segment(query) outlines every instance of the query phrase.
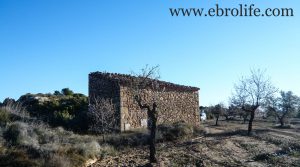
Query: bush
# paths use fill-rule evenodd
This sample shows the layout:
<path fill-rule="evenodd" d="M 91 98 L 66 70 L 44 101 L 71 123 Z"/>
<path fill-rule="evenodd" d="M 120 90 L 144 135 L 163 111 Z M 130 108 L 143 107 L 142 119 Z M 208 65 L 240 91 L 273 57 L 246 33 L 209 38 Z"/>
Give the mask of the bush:
<path fill-rule="evenodd" d="M 294 125 L 290 124 L 286 124 L 282 126 L 280 125 L 275 126 L 274 128 L 283 129 L 293 129 L 296 127 Z"/>
<path fill-rule="evenodd" d="M 67 96 L 71 96 L 75 93 L 73 91 L 68 88 L 63 88 L 61 92 L 63 95 Z"/>
<path fill-rule="evenodd" d="M 213 119 L 214 119 L 214 116 L 212 112 L 210 111 L 206 111 L 206 115 L 208 120 Z"/>
<path fill-rule="evenodd" d="M 0 126 L 4 126 L 11 121 L 9 113 L 5 111 L 5 110 L 0 108 Z"/>
<path fill-rule="evenodd" d="M 14 166 L 18 167 L 35 166 L 43 166 L 47 167 L 60 166 L 64 167 L 73 166 L 84 166 L 87 162 L 91 163 L 97 159 L 108 155 L 115 154 L 115 149 L 111 146 L 107 145 L 100 147 L 99 143 L 95 141 L 98 137 L 93 137 L 86 135 L 84 136 L 75 134 L 71 131 L 67 131 L 60 127 L 53 128 L 41 123 L 36 123 L 13 122 L 4 127 L 0 128 L 0 130 L 3 129 L 3 137 L 7 143 L 3 145 L 8 148 L 2 149 L 0 146 L 0 166 Z"/>
<path fill-rule="evenodd" d="M 171 141 L 194 135 L 195 134 L 200 132 L 201 131 L 199 128 L 195 127 L 192 125 L 182 122 L 178 122 L 171 125 L 164 124 L 160 125 L 158 125 L 157 130 L 158 128 L 157 139 L 159 141 Z"/>
<path fill-rule="evenodd" d="M 97 143 L 99 142 L 93 141 L 91 142 L 85 143 L 81 143 L 77 144 L 74 148 L 78 151 L 79 154 L 86 158 L 94 158 L 99 156 L 100 154 L 101 149 L 99 144 Z"/>
<path fill-rule="evenodd" d="M 14 150 L 10 150 L 7 154 L 1 155 L 0 156 L 0 166 L 15 167 L 39 167 L 40 165 L 39 163 L 31 159 L 30 158 L 27 153 L 26 151 L 22 150 L 18 150 L 12 149 Z"/>
<path fill-rule="evenodd" d="M 26 124 L 21 122 L 17 122 L 10 124 L 6 131 L 4 133 L 4 138 L 13 145 L 30 146 L 36 148 L 39 146 L 38 140 L 37 139 L 37 135 L 33 132 L 32 128 L 28 128 L 30 127 Z"/>
<path fill-rule="evenodd" d="M 149 138 L 148 132 L 140 131 L 132 131 L 134 132 L 121 133 L 123 134 L 116 135 L 112 135 L 107 137 L 107 143 L 112 145 L 116 147 L 129 146 L 137 146 L 144 145 L 148 144 L 148 136 Z"/>
<path fill-rule="evenodd" d="M 282 142 L 282 144 L 280 145 L 282 149 L 281 151 L 285 153 L 300 152 L 300 144 L 299 142 L 288 140 L 290 141 L 286 141 Z"/>
<path fill-rule="evenodd" d="M 86 115 L 88 108 L 88 97 L 82 94 L 74 93 L 68 89 L 63 89 L 64 94 L 60 95 L 56 92 L 55 94 L 27 94 L 20 97 L 18 101 L 24 105 L 29 112 L 31 116 L 36 117 L 48 123 L 52 126 L 56 127 L 57 126 L 62 126 L 67 129 L 72 130 L 79 132 L 86 132 L 87 128 L 87 124 Z"/>
<path fill-rule="evenodd" d="M 253 159 L 256 161 L 269 161 L 269 160 L 274 158 L 276 156 L 274 154 L 268 153 L 263 153 L 255 155 Z"/>
<path fill-rule="evenodd" d="M 5 125 L 10 122 L 18 120 L 22 120 L 23 121 L 28 120 L 30 119 L 28 114 L 24 107 L 23 107 L 21 103 L 9 101 L 5 105 L 0 108 L 0 124 Z"/>
<path fill-rule="evenodd" d="M 65 89 L 67 93 L 63 95 L 49 94 L 35 94 L 37 95 L 30 94 L 22 95 L 18 101 L 24 105 L 29 112 L 31 116 L 36 117 L 48 123 L 52 126 L 56 127 L 57 126 L 62 126 L 67 129 L 79 132 L 86 132 L 87 128 L 87 124 L 86 115 L 88 108 L 88 99 L 86 95 L 75 93 L 70 94 L 68 89 Z"/>
<path fill-rule="evenodd" d="M 117 152 L 114 147 L 110 145 L 105 144 L 101 146 L 101 149 L 100 158 L 104 158 L 105 156 L 110 155 L 115 156 Z"/>

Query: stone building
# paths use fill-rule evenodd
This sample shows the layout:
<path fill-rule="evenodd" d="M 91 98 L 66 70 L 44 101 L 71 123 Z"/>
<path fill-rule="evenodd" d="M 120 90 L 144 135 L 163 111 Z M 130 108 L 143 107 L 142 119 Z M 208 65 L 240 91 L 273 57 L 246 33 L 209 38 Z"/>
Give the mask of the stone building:
<path fill-rule="evenodd" d="M 140 78 L 129 75 L 110 73 L 94 72 L 89 74 L 89 100 L 91 106 L 95 101 L 92 99 L 100 99 L 98 98 L 108 99 L 115 105 L 115 109 L 117 126 L 120 131 L 123 131 L 147 126 L 147 112 L 141 110 L 134 98 L 134 93 L 131 84 Z M 157 80 L 156 81 L 159 85 L 159 89 L 154 91 L 154 90 L 150 88 L 140 90 L 141 98 L 145 103 L 151 101 L 154 97 L 158 105 L 158 124 L 165 123 L 169 123 L 183 121 L 197 125 L 200 123 L 199 108 L 199 87 L 184 86 L 163 81 Z"/>

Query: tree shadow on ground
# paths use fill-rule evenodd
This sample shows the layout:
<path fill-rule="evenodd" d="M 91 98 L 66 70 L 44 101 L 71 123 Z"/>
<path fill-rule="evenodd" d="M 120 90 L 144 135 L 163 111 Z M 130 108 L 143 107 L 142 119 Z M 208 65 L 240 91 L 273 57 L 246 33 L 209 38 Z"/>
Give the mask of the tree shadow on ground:
<path fill-rule="evenodd" d="M 270 130 L 268 129 L 261 129 L 253 130 L 252 134 L 248 135 L 248 131 L 247 130 L 237 129 L 239 130 L 229 131 L 222 132 L 216 133 L 211 133 L 205 134 L 205 137 L 225 137 L 240 136 L 253 136 L 251 135 L 256 134 L 270 132 Z"/>

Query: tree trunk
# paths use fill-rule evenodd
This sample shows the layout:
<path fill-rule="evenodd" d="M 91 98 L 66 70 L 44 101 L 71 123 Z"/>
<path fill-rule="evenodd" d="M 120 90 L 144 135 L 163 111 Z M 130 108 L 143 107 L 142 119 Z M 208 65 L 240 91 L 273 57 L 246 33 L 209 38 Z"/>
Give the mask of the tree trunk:
<path fill-rule="evenodd" d="M 215 126 L 218 126 L 218 121 L 219 117 L 217 117 L 216 120 Z"/>
<path fill-rule="evenodd" d="M 279 119 L 281 126 L 282 128 L 284 125 L 284 119 L 282 118 Z"/>
<path fill-rule="evenodd" d="M 151 123 L 149 128 L 150 128 L 149 146 L 150 151 L 150 155 L 149 159 L 151 163 L 153 163 L 157 162 L 155 155 L 156 155 L 155 141 L 156 133 L 156 124 L 157 120 L 156 113 L 156 107 L 153 107 L 153 109 L 149 111 L 148 112 L 148 116 L 150 120 Z"/>
<path fill-rule="evenodd" d="M 156 159 L 155 155 L 156 155 L 155 141 L 156 133 L 156 122 L 154 123 L 153 121 L 153 124 L 151 128 L 149 141 L 150 157 L 150 162 L 153 163 L 157 162 Z"/>
<path fill-rule="evenodd" d="M 148 128 L 150 131 L 150 133 L 148 141 L 150 153 L 150 155 L 149 159 L 150 163 L 156 163 L 157 161 L 155 156 L 156 154 L 155 142 L 156 132 L 157 114 L 157 109 L 156 111 L 157 105 L 155 101 L 152 105 L 152 109 L 150 109 L 150 106 L 146 104 L 144 105 L 142 105 L 141 100 L 141 98 L 137 96 L 135 96 L 135 98 L 139 105 L 141 109 L 147 109 L 148 120 L 149 120 Z"/>
<path fill-rule="evenodd" d="M 248 116 L 246 112 L 243 116 L 242 114 L 243 120 L 243 124 L 245 124 L 247 120 Z"/>
<path fill-rule="evenodd" d="M 255 110 L 253 110 L 252 112 L 251 110 L 250 118 L 248 126 L 248 135 L 250 135 L 252 131 L 252 125 L 254 118 L 255 114 Z"/>

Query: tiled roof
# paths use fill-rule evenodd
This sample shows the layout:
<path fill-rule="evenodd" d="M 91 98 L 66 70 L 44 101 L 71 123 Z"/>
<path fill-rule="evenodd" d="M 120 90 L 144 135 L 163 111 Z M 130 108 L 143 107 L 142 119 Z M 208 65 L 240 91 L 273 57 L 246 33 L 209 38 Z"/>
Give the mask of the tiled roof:
<path fill-rule="evenodd" d="M 121 85 L 127 86 L 141 78 L 135 76 L 124 74 L 115 73 L 99 72 L 93 72 L 89 74 L 89 76 L 95 78 L 99 77 L 108 79 L 109 80 L 117 82 Z M 200 88 L 190 86 L 186 86 L 172 83 L 164 81 L 158 80 L 154 80 L 158 82 L 159 87 L 167 90 L 182 91 L 198 91 L 199 89 Z"/>

